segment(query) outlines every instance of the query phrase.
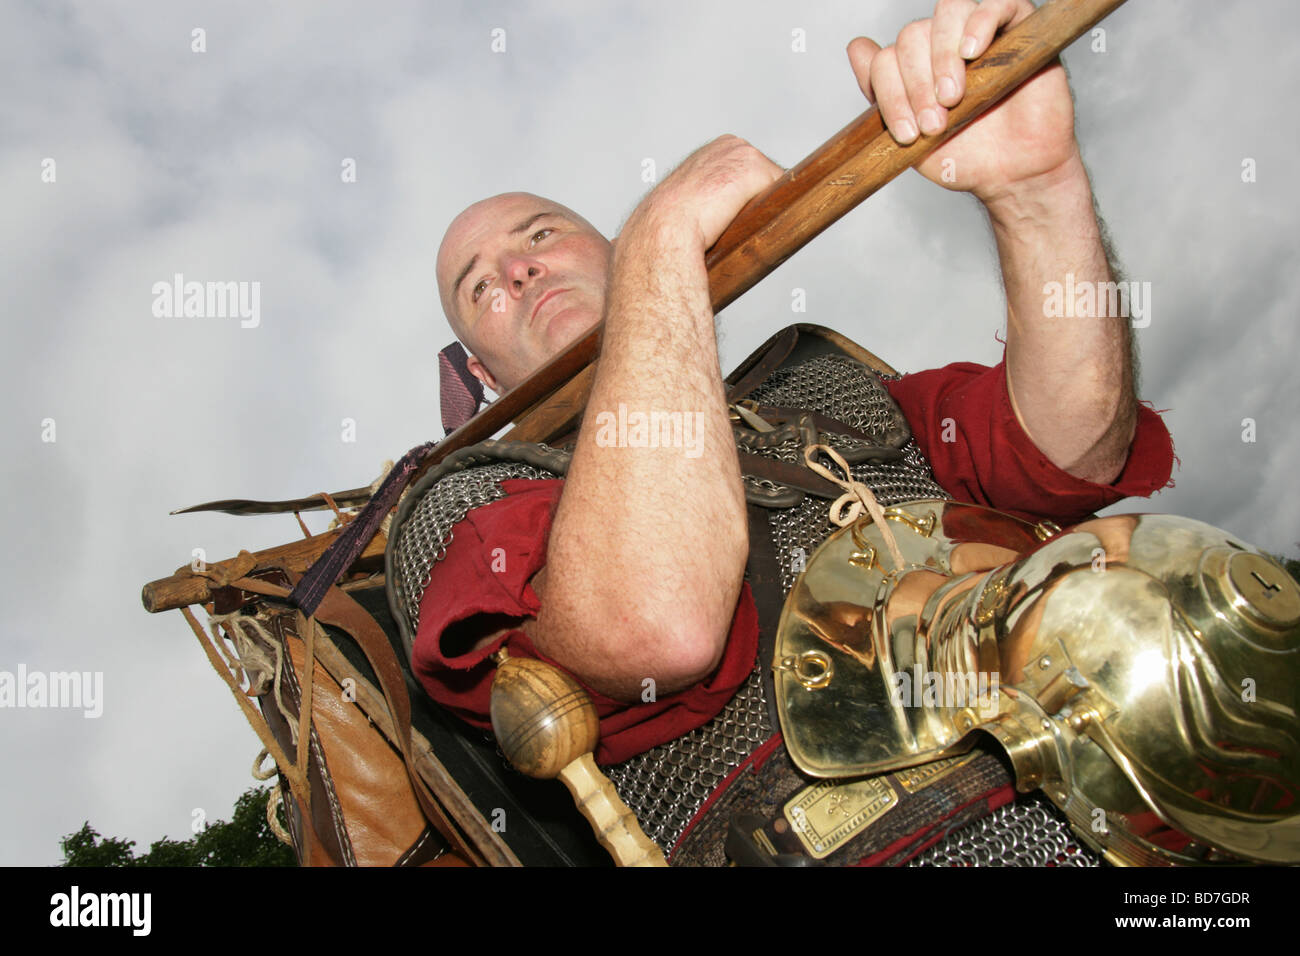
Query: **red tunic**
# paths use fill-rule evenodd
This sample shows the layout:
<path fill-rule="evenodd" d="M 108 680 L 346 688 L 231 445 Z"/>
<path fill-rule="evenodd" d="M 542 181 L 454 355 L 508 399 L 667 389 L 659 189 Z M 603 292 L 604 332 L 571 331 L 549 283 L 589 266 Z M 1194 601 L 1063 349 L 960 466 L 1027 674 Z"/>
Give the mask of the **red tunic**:
<path fill-rule="evenodd" d="M 1174 448 L 1159 415 L 1143 405 L 1127 464 L 1114 484 L 1101 486 L 1070 476 L 1049 462 L 1026 435 L 1011 409 L 1003 363 L 993 368 L 969 363 L 958 363 L 888 383 L 940 485 L 956 499 L 989 506 L 1035 520 L 1049 518 L 1064 526 L 1127 496 L 1146 496 L 1168 485 Z M 471 511 L 455 528 L 445 559 L 435 564 L 423 598 L 412 664 L 417 678 L 433 698 L 475 727 L 490 728 L 489 695 L 494 666 L 488 658 L 505 642 L 512 655 L 546 659 L 517 626 L 477 650 L 466 652 L 481 636 L 538 615 L 540 604 L 528 580 L 545 564 L 547 542 L 563 480 L 502 482 L 506 497 Z M 723 657 L 715 672 L 698 685 L 678 693 L 626 704 L 588 689 L 601 719 L 601 740 L 595 755 L 598 763 L 616 763 L 703 725 L 721 710 L 751 672 L 757 650 L 759 620 L 747 583 L 742 590 Z"/>

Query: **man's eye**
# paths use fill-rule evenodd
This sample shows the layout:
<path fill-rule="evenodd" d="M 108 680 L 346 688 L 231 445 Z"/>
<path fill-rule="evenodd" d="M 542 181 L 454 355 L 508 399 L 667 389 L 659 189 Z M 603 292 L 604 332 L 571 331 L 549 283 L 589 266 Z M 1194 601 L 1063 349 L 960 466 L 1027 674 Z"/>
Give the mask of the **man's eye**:
<path fill-rule="evenodd" d="M 487 280 L 485 279 L 476 284 L 472 292 L 472 301 L 476 302 L 487 285 Z"/>
<path fill-rule="evenodd" d="M 531 242 L 535 243 L 539 241 L 539 237 L 543 238 L 555 230 L 548 228 L 544 229 L 540 230 L 531 237 Z"/>

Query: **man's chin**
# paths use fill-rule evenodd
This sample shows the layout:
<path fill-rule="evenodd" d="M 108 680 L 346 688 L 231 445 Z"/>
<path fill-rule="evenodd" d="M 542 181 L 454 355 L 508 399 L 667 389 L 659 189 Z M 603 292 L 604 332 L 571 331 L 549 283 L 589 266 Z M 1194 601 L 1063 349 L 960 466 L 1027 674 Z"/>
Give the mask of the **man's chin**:
<path fill-rule="evenodd" d="M 548 352 L 553 357 L 585 334 L 599 322 L 599 317 L 584 309 L 574 308 L 563 310 L 552 316 L 545 331 L 545 340 Z"/>

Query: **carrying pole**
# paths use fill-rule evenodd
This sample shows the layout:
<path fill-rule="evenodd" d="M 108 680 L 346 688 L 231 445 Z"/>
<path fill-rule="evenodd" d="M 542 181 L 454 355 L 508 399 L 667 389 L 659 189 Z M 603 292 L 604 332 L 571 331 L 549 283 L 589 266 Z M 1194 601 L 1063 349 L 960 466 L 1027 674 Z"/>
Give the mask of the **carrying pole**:
<path fill-rule="evenodd" d="M 966 91 L 960 103 L 949 111 L 949 126 L 937 136 L 922 134 L 910 145 L 900 146 L 886 129 L 876 107 L 865 112 L 745 206 L 706 255 L 711 299 L 715 314 L 747 291 L 830 225 L 905 170 L 913 166 L 1059 56 L 1063 50 L 1121 4 L 1125 0 L 1049 0 L 1023 21 L 996 38 L 982 56 L 966 64 Z M 485 440 L 513 422 L 516 426 L 504 438 L 543 443 L 569 431 L 583 412 L 591 388 L 603 322 L 441 441 L 410 478 L 411 484 L 453 452 Z M 207 600 L 208 580 L 183 571 L 145 586 L 143 598 L 147 609 L 154 612 Z M 276 557 L 287 551 L 306 568 L 336 540 L 338 530 L 265 552 Z M 382 547 L 371 546 L 365 554 L 382 553 Z"/>
<path fill-rule="evenodd" d="M 921 134 L 908 146 L 899 145 L 885 127 L 877 107 L 870 108 L 752 200 L 739 213 L 706 255 L 711 300 L 715 315 L 773 271 L 807 243 L 895 177 L 916 164 L 1054 60 L 1071 43 L 1121 4 L 1125 0 L 1050 0 L 1016 26 L 995 38 L 983 55 L 967 64 L 965 93 L 960 103 L 948 111 L 948 127 L 936 136 Z M 598 354 L 602 323 L 442 441 L 413 477 L 413 481 L 451 452 L 489 438 L 512 421 L 517 424 L 505 437 L 537 443 L 565 433 L 583 411 L 594 375 L 590 368 Z"/>

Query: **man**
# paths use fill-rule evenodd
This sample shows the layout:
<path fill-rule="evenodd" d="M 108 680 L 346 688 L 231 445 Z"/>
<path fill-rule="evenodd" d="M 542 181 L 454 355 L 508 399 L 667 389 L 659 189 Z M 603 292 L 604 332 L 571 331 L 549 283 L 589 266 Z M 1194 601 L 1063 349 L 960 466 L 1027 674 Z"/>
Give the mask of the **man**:
<path fill-rule="evenodd" d="M 484 726 L 491 653 L 499 646 L 553 660 L 573 673 L 592 693 L 602 717 L 601 762 L 616 762 L 680 736 L 712 719 L 754 673 L 759 626 L 746 575 L 752 527 L 719 365 L 703 255 L 745 203 L 779 176 L 782 170 L 739 138 L 723 136 L 692 154 L 637 207 L 612 247 L 580 215 L 525 192 L 504 194 L 471 206 L 452 223 L 438 253 L 437 272 L 443 307 L 472 354 L 470 370 L 498 393 L 514 386 L 603 316 L 606 322 L 601 358 L 565 482 L 502 482 L 507 498 L 467 513 L 443 562 L 434 565 L 421 608 L 413 665 L 430 694 L 469 720 Z M 1075 283 L 1112 280 L 1073 130 L 1072 102 L 1060 64 L 1044 71 L 917 167 L 930 181 L 977 196 L 991 217 L 1008 301 L 1006 370 L 964 365 L 908 377 L 888 387 L 935 467 L 934 480 L 917 457 L 915 487 L 1041 517 L 1070 521 L 1131 493 L 1147 494 L 1166 483 L 1173 453 L 1159 419 L 1136 403 L 1126 317 L 1044 317 L 1044 284 L 1073 274 Z M 985 50 L 996 32 L 1033 12 L 1028 0 L 940 0 L 933 19 L 907 25 L 888 49 L 859 37 L 847 49 L 857 81 L 899 143 L 940 132 L 964 90 L 964 62 Z M 696 455 L 671 447 L 611 447 L 597 440 L 597 416 L 619 408 L 696 416 Z"/>

